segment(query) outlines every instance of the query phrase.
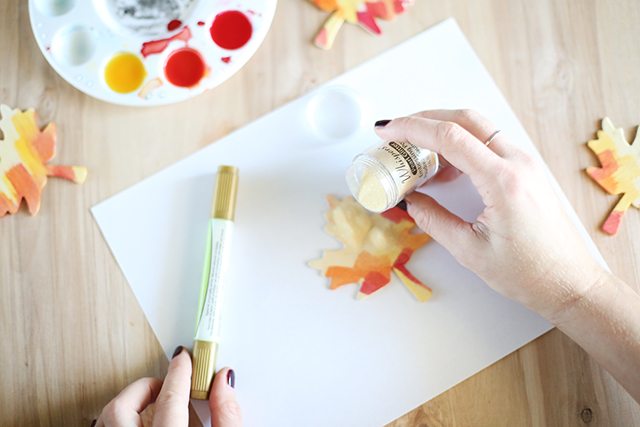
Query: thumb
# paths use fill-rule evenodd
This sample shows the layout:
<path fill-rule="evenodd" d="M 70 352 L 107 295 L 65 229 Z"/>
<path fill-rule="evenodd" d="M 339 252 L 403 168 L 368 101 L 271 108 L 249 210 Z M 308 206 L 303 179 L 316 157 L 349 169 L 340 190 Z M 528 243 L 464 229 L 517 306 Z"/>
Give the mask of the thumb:
<path fill-rule="evenodd" d="M 237 402 L 234 388 L 235 386 L 235 372 L 229 368 L 223 368 L 215 375 L 212 386 L 209 401 L 209 405 L 211 412 L 212 427 L 238 427 L 242 426 L 242 419 L 241 410 Z"/>
<path fill-rule="evenodd" d="M 453 255 L 456 256 L 461 249 L 468 248 L 474 237 L 473 231 L 471 225 L 452 213 L 437 202 L 436 200 L 429 196 L 418 192 L 414 192 L 404 197 L 407 204 L 407 210 L 410 216 L 414 218 L 416 225 L 426 233 L 432 237 Z"/>

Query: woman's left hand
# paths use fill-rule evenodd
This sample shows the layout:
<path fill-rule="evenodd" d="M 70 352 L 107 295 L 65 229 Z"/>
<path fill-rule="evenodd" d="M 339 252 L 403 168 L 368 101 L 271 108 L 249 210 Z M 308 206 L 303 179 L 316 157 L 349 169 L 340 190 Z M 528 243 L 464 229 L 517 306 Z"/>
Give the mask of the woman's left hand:
<path fill-rule="evenodd" d="M 98 419 L 91 425 L 98 427 L 116 427 L 143 426 L 141 414 L 147 406 L 155 402 L 153 421 L 153 427 L 186 427 L 189 423 L 189 407 L 192 365 L 189 353 L 184 347 L 179 347 L 170 362 L 167 374 L 164 381 L 157 378 L 143 378 L 134 382 L 121 391 L 118 395 L 105 406 Z M 212 425 L 222 427 L 236 427 L 241 426 L 241 413 L 235 398 L 235 394 L 233 389 L 235 376 L 230 369 L 226 368 L 216 374 L 212 387 L 209 405 L 212 411 Z"/>

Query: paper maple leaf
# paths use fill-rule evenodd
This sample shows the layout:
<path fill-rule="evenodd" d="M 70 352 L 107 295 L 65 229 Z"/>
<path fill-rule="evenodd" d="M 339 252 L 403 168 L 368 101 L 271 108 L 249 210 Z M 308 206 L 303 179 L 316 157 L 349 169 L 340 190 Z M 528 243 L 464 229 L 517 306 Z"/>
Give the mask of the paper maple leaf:
<path fill-rule="evenodd" d="M 603 118 L 602 123 L 602 130 L 597 131 L 597 139 L 589 141 L 587 145 L 598 157 L 601 167 L 590 167 L 586 169 L 588 175 L 610 194 L 622 196 L 602 225 L 602 230 L 612 235 L 617 233 L 623 215 L 630 206 L 640 207 L 640 132 L 636 132 L 634 143 L 629 144 L 625 137 L 623 128 L 615 128 L 610 118 Z"/>
<path fill-rule="evenodd" d="M 47 176 L 58 177 L 81 183 L 85 180 L 87 172 L 84 167 L 52 165 L 46 164 L 55 156 L 56 128 L 54 123 L 50 123 L 42 132 L 37 125 L 36 116 L 34 109 L 22 111 L 0 104 L 0 129 L 4 137 L 0 141 L 0 217 L 15 213 L 18 209 L 23 198 L 31 215 L 35 215 L 39 211 L 42 191 L 47 182 Z"/>
<path fill-rule="evenodd" d="M 406 7 L 412 3 L 412 0 L 310 0 L 320 9 L 331 14 L 316 36 L 314 41 L 315 45 L 323 49 L 330 49 L 340 29 L 345 21 L 350 23 L 357 24 L 374 34 L 381 34 L 381 31 L 376 22 L 376 18 L 388 20 L 405 11 Z"/>
<path fill-rule="evenodd" d="M 412 233 L 416 224 L 406 211 L 396 207 L 380 214 L 371 214 L 362 207 L 351 197 L 340 199 L 328 195 L 329 210 L 326 215 L 327 221 L 325 231 L 343 244 L 343 248 L 338 250 L 325 250 L 321 258 L 311 261 L 308 265 L 318 270 L 326 277 L 330 278 L 330 290 L 349 284 L 360 284 L 358 299 L 370 295 L 390 283 L 392 271 L 396 275 L 413 295 L 421 302 L 428 300 L 432 293 L 431 289 L 419 280 L 408 270 L 407 265 L 415 250 L 425 245 L 430 239 L 429 235 Z"/>

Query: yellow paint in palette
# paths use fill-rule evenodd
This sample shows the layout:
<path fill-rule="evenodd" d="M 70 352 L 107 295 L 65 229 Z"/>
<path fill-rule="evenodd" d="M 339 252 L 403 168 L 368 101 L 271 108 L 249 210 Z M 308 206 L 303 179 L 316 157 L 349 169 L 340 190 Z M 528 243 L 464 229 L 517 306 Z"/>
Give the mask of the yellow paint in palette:
<path fill-rule="evenodd" d="M 147 74 L 144 66 L 140 58 L 135 54 L 127 52 L 123 52 L 115 55 L 110 59 L 105 68 L 104 77 L 107 84 L 114 92 L 121 93 L 129 93 L 134 91 L 141 86 Z"/>

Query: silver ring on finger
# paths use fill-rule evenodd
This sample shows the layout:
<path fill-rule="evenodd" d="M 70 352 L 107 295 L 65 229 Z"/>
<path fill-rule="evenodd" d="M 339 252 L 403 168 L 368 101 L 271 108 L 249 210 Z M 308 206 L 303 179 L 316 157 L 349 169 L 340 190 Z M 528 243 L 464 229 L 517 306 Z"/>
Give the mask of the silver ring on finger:
<path fill-rule="evenodd" d="M 488 147 L 491 143 L 501 131 L 501 130 L 498 129 L 490 135 L 490 136 L 484 143 L 484 145 Z"/>

